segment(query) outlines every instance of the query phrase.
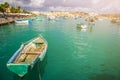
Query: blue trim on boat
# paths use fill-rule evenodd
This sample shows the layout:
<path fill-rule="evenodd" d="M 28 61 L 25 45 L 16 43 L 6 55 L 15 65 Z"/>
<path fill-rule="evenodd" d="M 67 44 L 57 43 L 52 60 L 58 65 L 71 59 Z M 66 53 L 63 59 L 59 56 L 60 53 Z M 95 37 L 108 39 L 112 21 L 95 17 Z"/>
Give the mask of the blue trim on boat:
<path fill-rule="evenodd" d="M 8 64 L 13 62 L 18 55 L 21 55 L 19 54 L 20 52 L 24 47 L 24 45 L 21 45 L 21 46 L 10 59 L 9 58 Z"/>

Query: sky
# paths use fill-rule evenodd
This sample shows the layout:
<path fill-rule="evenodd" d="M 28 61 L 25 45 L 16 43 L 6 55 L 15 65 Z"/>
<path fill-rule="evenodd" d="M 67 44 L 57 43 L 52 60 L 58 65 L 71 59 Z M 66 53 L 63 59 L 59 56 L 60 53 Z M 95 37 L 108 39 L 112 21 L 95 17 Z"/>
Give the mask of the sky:
<path fill-rule="evenodd" d="M 9 2 L 11 5 L 16 6 L 21 6 L 22 9 L 25 9 L 29 11 L 75 11 L 84 12 L 99 13 L 120 13 L 120 0 L 0 0 L 0 3 L 7 2 Z"/>

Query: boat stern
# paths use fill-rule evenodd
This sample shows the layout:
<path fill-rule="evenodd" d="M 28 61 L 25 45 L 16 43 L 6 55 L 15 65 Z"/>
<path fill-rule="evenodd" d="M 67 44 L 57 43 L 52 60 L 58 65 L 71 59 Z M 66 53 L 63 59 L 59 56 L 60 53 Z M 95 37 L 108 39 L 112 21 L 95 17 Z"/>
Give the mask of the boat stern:
<path fill-rule="evenodd" d="M 29 69 L 29 65 L 27 64 L 14 64 L 8 63 L 7 66 L 8 69 L 19 76 L 22 77 L 26 74 L 27 74 Z"/>

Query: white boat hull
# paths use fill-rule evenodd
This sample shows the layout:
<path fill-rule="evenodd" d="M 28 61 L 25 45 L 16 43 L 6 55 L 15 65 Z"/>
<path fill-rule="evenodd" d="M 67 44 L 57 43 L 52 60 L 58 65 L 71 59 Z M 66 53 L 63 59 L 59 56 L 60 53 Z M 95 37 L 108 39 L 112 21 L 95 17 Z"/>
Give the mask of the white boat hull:
<path fill-rule="evenodd" d="M 29 20 L 15 20 L 15 23 L 18 24 L 29 24 Z"/>

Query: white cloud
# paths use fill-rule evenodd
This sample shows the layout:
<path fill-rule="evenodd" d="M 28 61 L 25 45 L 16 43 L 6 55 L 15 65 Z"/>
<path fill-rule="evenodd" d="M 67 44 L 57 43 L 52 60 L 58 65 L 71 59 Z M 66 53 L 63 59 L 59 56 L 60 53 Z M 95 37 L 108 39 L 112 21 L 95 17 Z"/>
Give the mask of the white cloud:
<path fill-rule="evenodd" d="M 113 2 L 101 8 L 101 12 L 116 13 L 120 13 L 119 3 L 117 2 Z"/>
<path fill-rule="evenodd" d="M 0 0 L 1 3 L 5 2 L 9 2 L 9 3 L 14 5 L 12 6 L 17 6 L 26 7 L 30 7 L 33 8 L 31 7 L 35 8 L 42 7 L 45 0 L 30 0 L 30 3 L 26 4 L 23 2 L 27 2 L 29 1 L 19 0 L 2 0 L 1 2 Z"/>
<path fill-rule="evenodd" d="M 71 7 L 65 7 L 61 6 L 55 7 L 53 6 L 49 7 L 49 10 L 52 11 L 73 11 L 84 12 L 97 13 L 120 13 L 120 9 L 119 8 L 118 9 L 116 5 L 114 8 L 112 2 L 111 5 L 109 5 L 99 9 L 90 8 L 82 7 L 73 7 L 75 8 Z"/>
<path fill-rule="evenodd" d="M 34 7 L 35 8 L 44 6 L 41 4 L 43 4 L 45 0 L 31 0 L 31 2 L 28 6 Z"/>
<path fill-rule="evenodd" d="M 70 7 L 66 7 L 58 6 L 60 7 L 55 7 L 51 6 L 53 7 L 49 7 L 49 10 L 54 11 L 78 11 L 82 12 L 80 11 L 89 12 L 95 12 L 95 10 L 93 9 L 81 7 L 74 7 L 76 8 Z"/>
<path fill-rule="evenodd" d="M 99 4 L 101 0 L 91 0 L 91 1 L 94 5 Z"/>
<path fill-rule="evenodd" d="M 63 0 L 63 2 L 66 2 L 66 0 Z"/>
<path fill-rule="evenodd" d="M 98 12 L 104 12 L 102 13 L 107 12 L 114 13 L 112 12 L 120 13 L 120 7 L 119 9 L 120 5 L 120 0 L 0 0 L 0 3 L 7 2 L 8 2 L 14 6 L 21 6 L 21 8 L 33 9 L 40 10 L 40 8 L 44 9 L 45 10 L 50 10 L 61 11 L 59 10 L 64 11 L 79 11 L 92 12 L 96 12 L 100 13 Z"/>

